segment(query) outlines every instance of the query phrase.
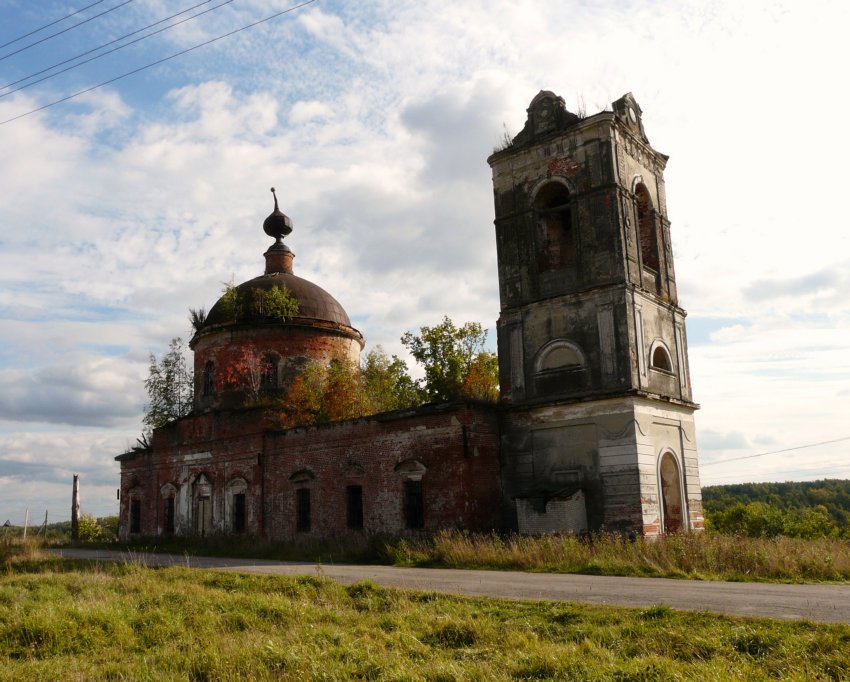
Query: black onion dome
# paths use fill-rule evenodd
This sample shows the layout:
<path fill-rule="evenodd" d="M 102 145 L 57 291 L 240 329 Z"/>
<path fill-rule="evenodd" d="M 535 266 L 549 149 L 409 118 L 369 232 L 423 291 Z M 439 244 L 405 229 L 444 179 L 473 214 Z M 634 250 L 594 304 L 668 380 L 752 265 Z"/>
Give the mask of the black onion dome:
<path fill-rule="evenodd" d="M 263 226 L 264 232 L 271 237 L 275 237 L 278 242 L 284 237 L 288 235 L 292 232 L 293 227 L 291 219 L 279 210 L 278 203 L 274 187 L 270 189 L 274 197 L 274 210 L 264 221 Z"/>
<path fill-rule="evenodd" d="M 312 320 L 351 327 L 350 318 L 337 300 L 318 285 L 290 273 L 278 272 L 273 274 L 263 275 L 236 286 L 237 293 L 250 295 L 250 289 L 270 290 L 276 286 L 286 287 L 299 304 L 299 313 L 291 319 L 301 322 Z M 232 316 L 228 315 L 227 308 L 220 299 L 209 312 L 204 326 L 233 323 Z M 249 317 L 239 323 L 262 322 L 263 318 L 257 317 L 255 321 Z"/>

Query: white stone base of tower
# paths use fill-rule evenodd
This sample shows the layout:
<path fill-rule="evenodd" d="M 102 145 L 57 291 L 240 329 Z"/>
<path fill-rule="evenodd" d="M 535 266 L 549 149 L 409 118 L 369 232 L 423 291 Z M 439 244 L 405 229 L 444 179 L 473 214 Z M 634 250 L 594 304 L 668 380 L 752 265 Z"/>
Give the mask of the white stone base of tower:
<path fill-rule="evenodd" d="M 510 484 L 505 492 L 516 504 L 518 530 L 528 533 L 559 533 L 604 530 L 654 536 L 665 533 L 703 529 L 704 524 L 698 468 L 693 410 L 691 406 L 644 397 L 626 397 L 532 408 L 512 413 L 507 422 L 503 442 L 503 464 Z M 578 510 L 579 502 L 587 506 Z"/>

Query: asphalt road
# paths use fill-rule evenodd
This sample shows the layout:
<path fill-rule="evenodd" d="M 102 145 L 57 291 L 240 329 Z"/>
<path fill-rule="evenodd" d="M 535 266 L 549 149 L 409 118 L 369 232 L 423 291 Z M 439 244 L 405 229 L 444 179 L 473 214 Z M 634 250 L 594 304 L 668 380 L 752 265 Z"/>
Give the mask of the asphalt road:
<path fill-rule="evenodd" d="M 850 623 L 850 585 L 798 585 L 685 580 L 450 569 L 403 568 L 384 566 L 319 564 L 263 560 L 129 553 L 103 550 L 63 549 L 54 553 L 73 558 L 108 561 L 133 561 L 149 566 L 176 565 L 246 573 L 280 575 L 318 575 L 346 584 L 370 580 L 381 586 L 464 595 L 537 600 L 570 601 L 631 607 L 665 605 L 675 609 L 711 612 L 738 616 L 801 619 L 832 623 Z"/>

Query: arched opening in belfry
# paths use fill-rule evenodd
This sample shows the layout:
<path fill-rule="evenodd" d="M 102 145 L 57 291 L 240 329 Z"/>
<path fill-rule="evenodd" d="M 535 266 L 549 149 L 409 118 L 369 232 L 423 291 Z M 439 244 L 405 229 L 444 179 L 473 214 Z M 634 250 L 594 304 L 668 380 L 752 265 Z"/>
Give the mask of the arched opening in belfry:
<path fill-rule="evenodd" d="M 662 505 L 662 520 L 664 533 L 673 533 L 683 531 L 684 525 L 682 490 L 679 466 L 675 457 L 672 452 L 667 452 L 661 457 L 660 468 L 660 479 L 661 489 L 660 493 Z"/>
<path fill-rule="evenodd" d="M 646 267 L 656 272 L 660 270 L 660 262 L 657 233 L 652 202 L 649 192 L 643 183 L 636 185 L 635 191 L 642 263 Z"/>
<path fill-rule="evenodd" d="M 544 272 L 576 266 L 576 248 L 572 216 L 570 194 L 568 188 L 560 182 L 548 182 L 538 192 L 534 201 L 535 210 L 538 271 Z"/>

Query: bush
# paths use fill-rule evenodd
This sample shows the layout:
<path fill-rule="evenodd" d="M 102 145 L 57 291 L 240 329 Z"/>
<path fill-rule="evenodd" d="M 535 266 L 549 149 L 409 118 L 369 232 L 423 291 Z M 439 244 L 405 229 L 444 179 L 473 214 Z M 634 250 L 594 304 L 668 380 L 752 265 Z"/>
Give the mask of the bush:
<path fill-rule="evenodd" d="M 85 542 L 94 542 L 101 538 L 103 531 L 97 520 L 93 515 L 87 514 L 82 514 L 79 519 L 78 530 L 78 536 L 80 541 Z"/>

